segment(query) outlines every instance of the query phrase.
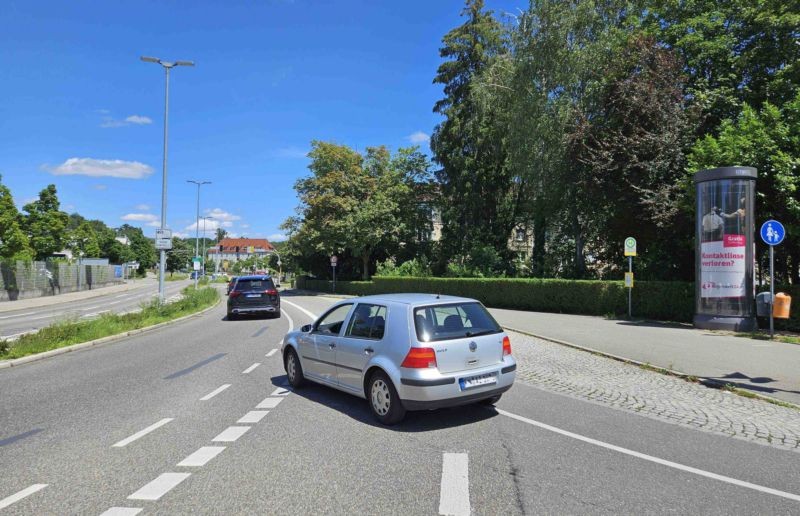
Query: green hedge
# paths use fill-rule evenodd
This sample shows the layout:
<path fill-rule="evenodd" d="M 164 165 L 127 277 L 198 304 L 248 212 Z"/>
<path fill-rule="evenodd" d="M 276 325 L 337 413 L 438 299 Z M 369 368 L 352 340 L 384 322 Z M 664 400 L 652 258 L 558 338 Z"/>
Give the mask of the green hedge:
<path fill-rule="evenodd" d="M 622 281 L 565 280 L 561 279 L 446 278 L 376 277 L 370 282 L 336 282 L 336 292 L 341 294 L 364 295 L 385 293 L 416 292 L 462 296 L 478 299 L 488 307 L 589 315 L 610 315 L 621 316 L 627 314 L 627 291 Z M 633 292 L 633 315 L 638 318 L 691 322 L 694 310 L 693 282 L 670 282 L 644 281 L 636 283 Z M 332 282 L 301 277 L 297 279 L 297 288 L 331 293 Z"/>

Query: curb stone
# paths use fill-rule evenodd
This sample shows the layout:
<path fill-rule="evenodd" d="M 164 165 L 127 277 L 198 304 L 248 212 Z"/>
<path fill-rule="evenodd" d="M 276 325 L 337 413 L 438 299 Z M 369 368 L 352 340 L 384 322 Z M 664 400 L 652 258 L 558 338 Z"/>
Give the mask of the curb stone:
<path fill-rule="evenodd" d="M 108 336 L 83 343 L 79 343 L 15 359 L 0 361 L 0 369 L 15 367 L 28 363 L 67 353 L 101 345 L 144 333 L 202 315 L 216 307 L 221 303 L 221 296 L 213 305 L 201 311 L 172 320 L 114 335 Z"/>
<path fill-rule="evenodd" d="M 506 330 L 536 338 L 575 349 L 605 357 L 617 361 L 634 365 L 652 370 L 658 373 L 677 377 L 696 384 L 689 378 L 695 378 L 700 383 L 710 388 L 724 388 L 731 383 L 718 380 L 691 375 L 678 371 L 623 357 L 617 355 L 546 336 L 506 326 L 502 326 Z M 800 411 L 800 406 L 772 397 L 750 391 L 743 387 L 736 388 L 747 392 L 749 397 L 754 397 L 769 402 L 791 407 Z M 737 392 L 732 393 L 739 395 Z"/>

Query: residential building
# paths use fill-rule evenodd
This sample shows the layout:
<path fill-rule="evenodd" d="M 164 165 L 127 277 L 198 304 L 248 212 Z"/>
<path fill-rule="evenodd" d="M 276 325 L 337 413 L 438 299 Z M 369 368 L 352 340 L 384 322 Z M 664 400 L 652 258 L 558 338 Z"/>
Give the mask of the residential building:
<path fill-rule="evenodd" d="M 226 270 L 234 263 L 254 256 L 258 258 L 266 258 L 274 252 L 274 247 L 265 239 L 237 238 L 226 238 L 217 243 L 217 245 L 208 249 L 208 259 L 215 262 L 215 270 Z"/>

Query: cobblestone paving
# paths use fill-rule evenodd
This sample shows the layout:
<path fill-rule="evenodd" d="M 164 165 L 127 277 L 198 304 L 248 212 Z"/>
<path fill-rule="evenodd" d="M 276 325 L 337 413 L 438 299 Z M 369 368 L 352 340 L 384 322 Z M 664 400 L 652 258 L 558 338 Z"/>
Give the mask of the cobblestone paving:
<path fill-rule="evenodd" d="M 520 334 L 512 333 L 513 350 L 518 362 L 517 380 L 551 391 L 625 410 L 663 421 L 758 442 L 800 452 L 800 411 L 771 404 L 761 400 L 748 398 L 718 389 L 714 389 L 565 346 Z"/>

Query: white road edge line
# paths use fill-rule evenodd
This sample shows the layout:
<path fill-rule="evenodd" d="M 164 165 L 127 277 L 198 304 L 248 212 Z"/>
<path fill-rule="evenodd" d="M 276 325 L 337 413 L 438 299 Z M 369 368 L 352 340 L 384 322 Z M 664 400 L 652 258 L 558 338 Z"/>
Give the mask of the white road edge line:
<path fill-rule="evenodd" d="M 238 420 L 237 423 L 242 424 L 254 424 L 259 422 L 267 415 L 269 411 L 263 410 L 265 411 L 254 410 L 256 411 L 250 411 Z"/>
<path fill-rule="evenodd" d="M 268 357 L 270 357 L 274 355 L 278 350 L 279 349 L 272 349 L 272 350 L 268 352 L 265 356 Z"/>
<path fill-rule="evenodd" d="M 21 500 L 30 495 L 35 493 L 48 486 L 48 484 L 34 484 L 4 499 L 0 500 L 0 510 L 5 508 Z"/>
<path fill-rule="evenodd" d="M 230 426 L 225 430 L 215 437 L 212 441 L 217 442 L 234 442 L 248 431 L 252 427 L 238 426 Z"/>
<path fill-rule="evenodd" d="M 285 315 L 288 320 L 289 324 L 289 330 L 290 332 L 294 330 L 295 325 L 293 320 L 286 310 L 285 312 L 281 307 L 280 311 Z"/>
<path fill-rule="evenodd" d="M 311 321 L 316 321 L 317 317 L 317 315 L 316 315 L 302 307 L 292 302 L 282 299 L 281 302 L 285 303 L 298 309 L 307 315 L 313 320 Z"/>
<path fill-rule="evenodd" d="M 113 507 L 105 511 L 99 516 L 134 516 L 139 513 L 144 509 L 140 508 Z"/>
<path fill-rule="evenodd" d="M 276 407 L 284 398 L 266 398 L 260 403 L 255 407 L 258 409 L 271 409 Z"/>
<path fill-rule="evenodd" d="M 36 314 L 40 312 L 29 312 L 27 313 L 17 314 L 13 315 L 5 316 L 0 317 L 0 320 L 8 319 L 12 318 L 23 317 Z"/>
<path fill-rule="evenodd" d="M 180 467 L 199 467 L 203 466 L 227 448 L 223 446 L 215 446 L 211 447 L 201 447 L 176 465 Z"/>
<path fill-rule="evenodd" d="M 158 500 L 165 494 L 175 487 L 191 475 L 190 473 L 164 473 L 128 497 L 128 499 L 135 500 L 149 500 L 153 501 Z"/>
<path fill-rule="evenodd" d="M 443 456 L 439 511 L 440 515 L 468 516 L 471 511 L 469 496 L 468 453 L 444 453 Z"/>
<path fill-rule="evenodd" d="M 656 457 L 587 437 L 555 427 L 521 416 L 500 409 L 496 409 L 498 413 L 513 419 L 562 435 L 594 445 L 651 462 L 715 480 L 773 495 L 795 501 L 800 501 L 800 495 L 790 493 L 740 480 L 696 468 Z"/>
<path fill-rule="evenodd" d="M 153 431 L 161 427 L 174 420 L 174 418 L 164 418 L 156 423 L 134 434 L 127 438 L 116 443 L 111 447 L 123 447 L 135 441 Z"/>
<path fill-rule="evenodd" d="M 246 370 L 242 371 L 242 374 L 248 374 L 254 370 L 262 364 L 260 363 L 254 363 L 254 364 L 247 368 Z"/>
<path fill-rule="evenodd" d="M 200 401 L 207 401 L 209 400 L 218 394 L 222 392 L 231 386 L 231 384 L 225 384 L 206 395 L 201 398 L 200 397 Z"/>

